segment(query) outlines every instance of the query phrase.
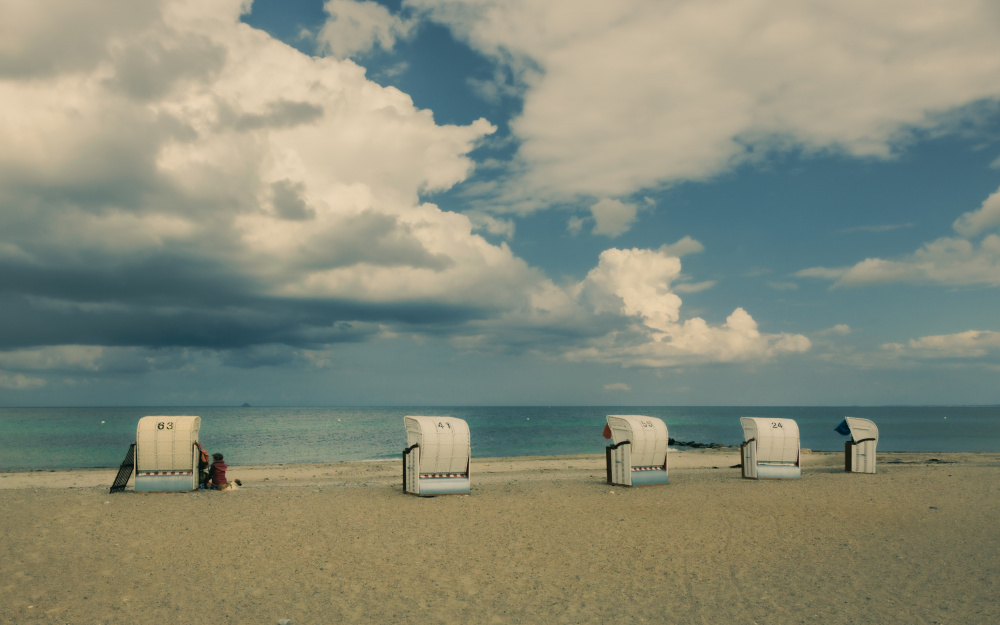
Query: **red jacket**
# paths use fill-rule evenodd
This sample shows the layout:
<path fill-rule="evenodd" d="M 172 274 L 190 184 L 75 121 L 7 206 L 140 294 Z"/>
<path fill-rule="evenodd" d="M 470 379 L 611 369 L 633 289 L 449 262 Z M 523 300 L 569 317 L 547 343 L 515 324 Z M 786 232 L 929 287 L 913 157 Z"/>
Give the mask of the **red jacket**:
<path fill-rule="evenodd" d="M 209 479 L 212 485 L 227 484 L 226 472 L 228 467 L 223 460 L 219 460 L 212 463 L 209 474 Z"/>

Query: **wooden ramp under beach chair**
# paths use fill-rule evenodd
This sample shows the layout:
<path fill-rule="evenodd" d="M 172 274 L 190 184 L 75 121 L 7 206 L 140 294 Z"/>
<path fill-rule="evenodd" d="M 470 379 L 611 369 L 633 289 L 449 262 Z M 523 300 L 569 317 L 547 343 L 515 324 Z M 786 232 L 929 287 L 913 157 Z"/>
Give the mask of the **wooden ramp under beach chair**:
<path fill-rule="evenodd" d="M 615 485 L 636 486 L 663 484 L 668 483 L 667 455 L 669 439 L 667 426 L 661 419 L 638 415 L 607 415 L 607 426 L 614 444 L 606 447 L 607 482 Z"/>
<path fill-rule="evenodd" d="M 742 477 L 750 479 L 794 479 L 801 478 L 799 429 L 796 423 L 793 419 L 776 418 L 741 417 L 741 424 L 744 431 L 745 441 L 741 446 L 742 466 Z"/>
<path fill-rule="evenodd" d="M 471 461 L 471 442 L 468 424 L 462 419 L 443 416 L 405 416 L 404 422 L 407 438 L 407 447 L 403 453 L 403 480 L 404 492 L 421 496 L 430 496 L 450 494 L 470 494 L 469 468 Z"/>
<path fill-rule="evenodd" d="M 845 442 L 845 471 L 850 472 L 875 474 L 876 470 L 876 448 L 878 440 L 878 429 L 873 422 L 867 419 L 851 417 L 845 417 L 852 440 Z"/>

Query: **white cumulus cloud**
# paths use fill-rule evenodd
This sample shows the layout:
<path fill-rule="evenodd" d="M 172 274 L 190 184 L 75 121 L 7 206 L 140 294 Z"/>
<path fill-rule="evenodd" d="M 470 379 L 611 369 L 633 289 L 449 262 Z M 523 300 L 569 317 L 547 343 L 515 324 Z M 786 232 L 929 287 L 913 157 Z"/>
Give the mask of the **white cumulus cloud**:
<path fill-rule="evenodd" d="M 317 36 L 320 50 L 327 51 L 338 59 L 345 59 L 359 53 L 363 54 L 371 50 L 377 45 L 385 50 L 391 50 L 397 39 L 406 39 L 414 27 L 413 23 L 390 14 L 384 6 L 372 1 L 338 0 L 328 0 L 324 8 L 330 16 Z"/>
<path fill-rule="evenodd" d="M 722 325 L 713 325 L 699 317 L 681 320 L 681 302 L 671 285 L 680 275 L 680 260 L 657 251 L 634 249 L 629 250 L 609 249 L 602 253 L 598 264 L 578 286 L 581 297 L 596 313 L 621 313 L 634 320 L 633 325 L 594 338 L 584 347 L 569 351 L 566 356 L 575 360 L 590 360 L 621 363 L 628 366 L 667 367 L 687 362 L 727 362 L 769 359 L 779 354 L 806 352 L 811 346 L 810 340 L 801 334 L 761 334 L 755 320 L 742 308 L 735 309 Z"/>
<path fill-rule="evenodd" d="M 638 210 L 636 205 L 609 198 L 603 198 L 590 207 L 595 223 L 592 233 L 596 235 L 604 235 L 611 238 L 615 238 L 627 232 L 635 220 Z"/>
<path fill-rule="evenodd" d="M 513 67 L 525 86 L 523 111 L 511 126 L 520 143 L 518 174 L 505 191 L 509 207 L 538 207 L 567 196 L 620 197 L 665 183 L 706 178 L 774 149 L 836 150 L 851 156 L 890 157 L 911 130 L 946 126 L 946 112 L 971 103 L 1000 97 L 1000 24 L 994 4 L 977 0 L 771 0 L 766 2 L 667 0 L 547 0 L 405 0 L 405 4 L 448 26 L 475 49 Z"/>

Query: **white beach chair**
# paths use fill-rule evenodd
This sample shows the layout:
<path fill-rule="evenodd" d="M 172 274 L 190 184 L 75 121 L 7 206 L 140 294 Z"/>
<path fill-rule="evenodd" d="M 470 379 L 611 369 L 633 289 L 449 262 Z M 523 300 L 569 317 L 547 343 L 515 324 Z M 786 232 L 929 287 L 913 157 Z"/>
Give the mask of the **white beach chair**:
<path fill-rule="evenodd" d="M 668 483 L 667 453 L 669 440 L 667 427 L 661 419 L 638 415 L 607 415 L 607 422 L 614 444 L 606 447 L 607 477 L 608 483 L 615 485 L 636 486 Z"/>
<path fill-rule="evenodd" d="M 845 443 L 845 472 L 867 473 L 872 474 L 876 473 L 876 448 L 878 440 L 878 429 L 873 422 L 867 419 L 850 417 L 845 417 L 852 439 Z"/>
<path fill-rule="evenodd" d="M 742 417 L 741 424 L 744 431 L 745 441 L 741 446 L 742 466 L 742 477 L 752 479 L 793 479 L 801 477 L 799 431 L 796 422 L 790 419 Z"/>
<path fill-rule="evenodd" d="M 443 416 L 405 416 L 404 422 L 407 438 L 407 447 L 403 453 L 403 483 L 405 492 L 421 496 L 470 493 L 469 467 L 471 460 L 471 444 L 468 424 L 462 419 Z"/>
<path fill-rule="evenodd" d="M 135 453 L 135 480 L 134 487 L 136 491 L 183 491 L 196 490 L 198 486 L 198 463 L 200 454 L 197 444 L 201 420 L 199 416 L 147 416 L 140 419 L 138 424 Z"/>

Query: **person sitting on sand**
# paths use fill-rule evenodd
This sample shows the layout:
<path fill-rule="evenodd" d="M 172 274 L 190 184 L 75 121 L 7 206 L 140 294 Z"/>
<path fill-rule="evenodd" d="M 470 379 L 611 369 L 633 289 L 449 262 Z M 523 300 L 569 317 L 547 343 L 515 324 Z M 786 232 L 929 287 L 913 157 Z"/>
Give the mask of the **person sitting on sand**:
<path fill-rule="evenodd" d="M 210 467 L 208 480 L 206 484 L 207 489 L 213 487 L 219 490 L 227 490 L 228 484 L 226 473 L 228 467 L 224 461 L 223 454 L 217 452 L 212 455 L 214 461 Z"/>

